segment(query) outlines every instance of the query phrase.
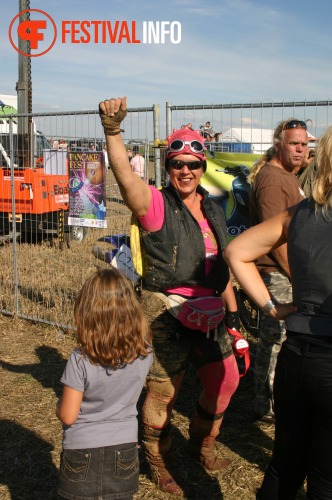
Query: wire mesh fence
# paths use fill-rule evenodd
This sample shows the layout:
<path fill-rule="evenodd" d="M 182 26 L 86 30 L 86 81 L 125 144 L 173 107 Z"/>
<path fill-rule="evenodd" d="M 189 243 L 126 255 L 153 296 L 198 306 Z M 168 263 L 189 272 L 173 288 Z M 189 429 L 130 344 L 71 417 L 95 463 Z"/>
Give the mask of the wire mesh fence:
<path fill-rule="evenodd" d="M 123 202 L 118 186 L 105 157 L 106 187 L 106 227 L 100 228 L 68 225 L 69 180 L 68 165 L 68 154 L 73 153 L 89 154 L 103 151 L 104 139 L 99 117 L 95 109 L 77 112 L 45 113 L 0 117 L 0 256 L 1 272 L 0 295 L 2 313 L 9 314 L 66 328 L 71 328 L 73 303 L 75 296 L 88 275 L 98 266 L 108 266 L 114 257 L 117 243 L 128 242 L 131 214 Z M 227 151 L 238 153 L 261 153 L 271 145 L 272 133 L 278 121 L 294 116 L 307 122 L 309 131 L 313 139 L 320 136 L 330 122 L 330 100 L 298 103 L 256 103 L 237 105 L 186 105 L 176 106 L 166 103 L 164 118 L 160 116 L 159 106 L 129 109 L 123 127 L 125 131 L 123 135 L 129 158 L 136 150 L 144 159 L 144 180 L 159 187 L 166 184 L 167 176 L 163 167 L 165 154 L 164 139 L 173 130 L 190 123 L 194 129 L 202 129 L 208 120 L 217 135 L 205 142 L 210 152 Z M 25 119 L 30 132 L 28 141 L 20 121 Z"/>
<path fill-rule="evenodd" d="M 307 124 L 309 135 L 312 139 L 319 137 L 331 122 L 331 111 L 332 101 L 326 100 L 317 100 L 315 101 L 264 102 L 256 102 L 236 104 L 186 105 L 174 105 L 166 102 L 166 127 L 169 133 L 174 129 L 178 129 L 189 123 L 193 128 L 203 132 L 208 122 L 213 133 L 207 137 L 206 145 L 212 152 L 216 151 L 242 153 L 254 153 L 261 154 L 271 145 L 274 129 L 279 121 L 295 118 L 305 121 Z"/>
<path fill-rule="evenodd" d="M 0 215 L 1 311 L 6 314 L 14 314 L 20 317 L 70 328 L 72 318 L 73 300 L 86 278 L 97 266 L 109 266 L 115 245 L 110 242 L 112 235 L 128 235 L 131 215 L 123 202 L 116 182 L 108 166 L 107 155 L 103 152 L 104 138 L 99 116 L 95 110 L 71 113 L 59 113 L 4 116 L 0 125 Z M 86 170 L 92 157 L 100 154 L 103 159 L 106 211 L 103 228 L 91 227 L 68 224 L 70 189 L 70 157 L 79 158 Z M 155 107 L 135 109 L 129 109 L 124 124 L 124 139 L 127 149 L 140 154 L 145 160 L 144 179 L 148 182 L 155 183 L 154 138 L 150 133 L 160 126 L 155 124 L 156 116 Z M 21 121 L 26 119 L 32 131 L 25 135 L 19 127 Z"/>

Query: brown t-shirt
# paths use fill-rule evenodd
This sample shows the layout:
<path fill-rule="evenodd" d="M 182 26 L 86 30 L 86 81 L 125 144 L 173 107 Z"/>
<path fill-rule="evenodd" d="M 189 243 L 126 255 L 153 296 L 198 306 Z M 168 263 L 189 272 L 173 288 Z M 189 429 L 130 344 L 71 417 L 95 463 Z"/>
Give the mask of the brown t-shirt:
<path fill-rule="evenodd" d="M 296 204 L 306 197 L 297 178 L 294 174 L 276 166 L 268 163 L 260 171 L 257 175 L 250 196 L 250 213 L 252 224 L 255 225 L 267 219 Z M 255 261 L 260 272 L 269 272 L 280 271 L 281 268 L 272 254 L 268 254 Z"/>

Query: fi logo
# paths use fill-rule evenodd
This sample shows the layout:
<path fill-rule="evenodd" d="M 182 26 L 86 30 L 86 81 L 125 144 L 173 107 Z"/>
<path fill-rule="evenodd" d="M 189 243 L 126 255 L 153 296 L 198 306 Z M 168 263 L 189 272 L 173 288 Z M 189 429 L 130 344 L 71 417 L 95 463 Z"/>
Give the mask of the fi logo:
<path fill-rule="evenodd" d="M 36 9 L 28 9 L 21 12 L 14 17 L 10 24 L 8 33 L 10 41 L 15 50 L 21 54 L 28 57 L 37 57 L 45 54 L 52 48 L 56 40 L 57 34 L 56 24 L 52 18 L 44 11 Z M 14 39 L 16 36 L 25 43 L 22 43 L 15 44 Z M 30 44 L 30 52 L 28 49 Z M 22 47 L 26 47 L 25 51 Z"/>

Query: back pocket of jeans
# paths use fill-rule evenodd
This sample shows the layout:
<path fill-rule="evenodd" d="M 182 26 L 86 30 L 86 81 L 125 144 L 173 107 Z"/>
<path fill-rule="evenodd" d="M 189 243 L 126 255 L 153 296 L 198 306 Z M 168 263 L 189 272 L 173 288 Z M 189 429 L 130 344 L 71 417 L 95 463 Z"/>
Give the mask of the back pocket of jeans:
<path fill-rule="evenodd" d="M 83 481 L 86 479 L 89 467 L 91 456 L 91 454 L 74 450 L 69 450 L 63 450 L 61 457 L 61 472 L 68 480 L 73 481 Z"/>
<path fill-rule="evenodd" d="M 138 472 L 139 466 L 137 446 L 134 447 L 127 450 L 117 450 L 115 453 L 116 457 L 115 470 L 115 477 L 121 479 L 128 479 Z"/>

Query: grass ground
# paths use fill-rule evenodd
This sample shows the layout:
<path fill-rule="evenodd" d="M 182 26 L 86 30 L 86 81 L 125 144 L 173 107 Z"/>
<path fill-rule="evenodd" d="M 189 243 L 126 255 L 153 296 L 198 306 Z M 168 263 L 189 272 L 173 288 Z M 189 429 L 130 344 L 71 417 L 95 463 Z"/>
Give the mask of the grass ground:
<path fill-rule="evenodd" d="M 0 500 L 43 500 L 56 498 L 56 484 L 62 433 L 61 425 L 55 416 L 55 403 L 61 392 L 60 378 L 67 358 L 75 343 L 74 337 L 50 327 L 0 315 Z M 243 378 L 226 414 L 217 446 L 218 454 L 231 460 L 231 465 L 224 472 L 210 475 L 186 455 L 184 448 L 188 435 L 188 420 L 194 409 L 199 391 L 199 384 L 194 372 L 188 371 L 174 413 L 174 450 L 181 483 L 188 498 L 197 499 L 250 500 L 255 498 L 255 490 L 260 484 L 272 450 L 275 426 L 252 421 L 253 384 L 251 371 Z M 174 498 L 160 492 L 149 480 L 142 450 L 141 457 L 140 489 L 134 500 Z M 298 498 L 306 498 L 302 492 Z"/>

